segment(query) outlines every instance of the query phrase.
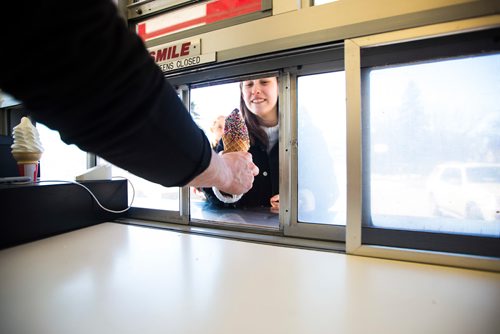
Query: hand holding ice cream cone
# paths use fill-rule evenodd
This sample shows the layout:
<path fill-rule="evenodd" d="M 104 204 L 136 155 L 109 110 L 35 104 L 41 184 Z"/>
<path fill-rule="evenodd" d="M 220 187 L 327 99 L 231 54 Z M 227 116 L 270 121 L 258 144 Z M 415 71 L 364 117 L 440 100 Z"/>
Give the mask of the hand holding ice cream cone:
<path fill-rule="evenodd" d="M 222 139 L 224 146 L 223 154 L 234 152 L 247 152 L 250 147 L 250 141 L 247 127 L 238 109 L 234 109 L 226 119 Z M 225 203 L 234 203 L 241 199 L 242 195 L 232 195 L 221 192 L 220 190 L 214 187 L 213 189 L 214 193 L 218 199 Z"/>
<path fill-rule="evenodd" d="M 20 176 L 29 176 L 34 181 L 36 181 L 38 170 L 38 163 L 41 158 L 43 152 L 43 148 L 40 141 L 38 131 L 27 117 L 23 117 L 20 122 L 13 130 L 13 135 L 14 143 L 11 145 L 12 153 L 17 162 Z"/>

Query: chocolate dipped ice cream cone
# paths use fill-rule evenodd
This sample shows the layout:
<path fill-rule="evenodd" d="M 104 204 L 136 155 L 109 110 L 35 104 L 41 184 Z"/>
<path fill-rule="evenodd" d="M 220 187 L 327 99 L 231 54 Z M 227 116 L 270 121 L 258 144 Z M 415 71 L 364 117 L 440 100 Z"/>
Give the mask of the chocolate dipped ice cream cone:
<path fill-rule="evenodd" d="M 234 109 L 225 120 L 224 131 L 222 138 L 224 149 L 223 153 L 236 152 L 242 151 L 247 152 L 250 147 L 250 141 L 247 127 L 243 118 L 238 109 Z M 221 201 L 225 203 L 234 203 L 241 199 L 242 195 L 232 195 L 219 191 L 217 188 L 213 187 L 214 195 Z"/>
<path fill-rule="evenodd" d="M 248 151 L 250 147 L 250 141 L 247 127 L 238 109 L 234 109 L 226 119 L 224 127 L 224 133 L 222 137 L 223 142 L 224 146 L 224 153 L 233 152 L 244 151 Z"/>

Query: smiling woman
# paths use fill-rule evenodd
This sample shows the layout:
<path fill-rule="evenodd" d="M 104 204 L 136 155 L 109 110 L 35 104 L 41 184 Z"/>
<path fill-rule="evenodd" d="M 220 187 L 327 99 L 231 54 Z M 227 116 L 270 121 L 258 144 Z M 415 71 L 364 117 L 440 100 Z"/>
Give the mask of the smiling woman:
<path fill-rule="evenodd" d="M 212 189 L 204 189 L 205 196 L 210 203 L 218 207 L 235 207 L 239 208 L 254 207 L 261 207 L 265 208 L 273 206 L 275 209 L 279 209 L 279 198 L 275 197 L 279 191 L 279 162 L 278 137 L 279 133 L 278 114 L 278 79 L 274 76 L 249 80 L 246 80 L 240 83 L 240 110 L 247 126 L 250 139 L 249 153 L 251 153 L 253 161 L 261 171 L 255 178 L 253 187 L 235 203 L 228 205 L 215 196 Z M 224 151 L 224 145 L 221 140 L 215 149 L 218 153 Z M 273 204 L 270 203 L 273 197 Z"/>
<path fill-rule="evenodd" d="M 274 76 L 261 78 L 253 76 L 251 80 L 246 80 L 232 81 L 228 83 L 218 84 L 209 83 L 190 88 L 190 111 L 193 118 L 211 139 L 218 138 L 214 146 L 214 150 L 222 153 L 225 148 L 221 136 L 217 137 L 214 120 L 218 121 L 221 133 L 224 129 L 226 117 L 236 109 L 248 129 L 251 144 L 249 150 L 254 163 L 258 166 L 260 172 L 255 178 L 252 189 L 234 203 L 224 203 L 217 198 L 212 189 L 192 189 L 190 199 L 190 218 L 198 223 L 214 224 L 212 223 L 233 224 L 239 226 L 278 229 L 279 225 L 279 194 L 279 149 L 278 95 L 279 79 Z"/>

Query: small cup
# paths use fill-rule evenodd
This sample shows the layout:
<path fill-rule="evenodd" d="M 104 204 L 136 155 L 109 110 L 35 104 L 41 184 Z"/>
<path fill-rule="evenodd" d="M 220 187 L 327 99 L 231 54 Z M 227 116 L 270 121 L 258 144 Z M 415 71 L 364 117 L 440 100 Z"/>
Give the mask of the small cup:
<path fill-rule="evenodd" d="M 37 180 L 38 170 L 38 163 L 20 163 L 22 164 L 18 164 L 18 168 L 20 176 L 25 176 L 30 177 L 31 181 L 35 181 Z"/>

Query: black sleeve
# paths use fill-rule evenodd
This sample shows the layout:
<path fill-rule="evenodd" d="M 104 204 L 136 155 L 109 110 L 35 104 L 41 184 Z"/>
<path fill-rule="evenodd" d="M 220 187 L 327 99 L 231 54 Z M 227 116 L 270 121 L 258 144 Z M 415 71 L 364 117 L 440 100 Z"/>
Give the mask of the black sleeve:
<path fill-rule="evenodd" d="M 228 204 L 223 202 L 218 199 L 212 189 L 213 188 L 201 188 L 201 189 L 204 194 L 207 201 L 215 207 L 220 207 L 218 208 L 227 207 L 232 207 L 235 205 Z M 218 143 L 214 149 L 215 152 L 218 153 L 224 150 L 224 146 L 221 138 Z"/>
<path fill-rule="evenodd" d="M 209 140 L 193 121 L 175 92 L 151 58 L 140 39 L 127 28 L 111 1 L 102 0 L 74 1 L 42 1 L 7 2 L 3 7 L 0 19 L 0 33 L 2 48 L 0 55 L 0 87 L 23 103 L 37 121 L 59 131 L 63 140 L 68 143 L 74 143 L 83 150 L 94 153 L 115 164 L 137 175 L 165 186 L 177 186 L 184 185 L 208 167 L 211 155 Z"/>

